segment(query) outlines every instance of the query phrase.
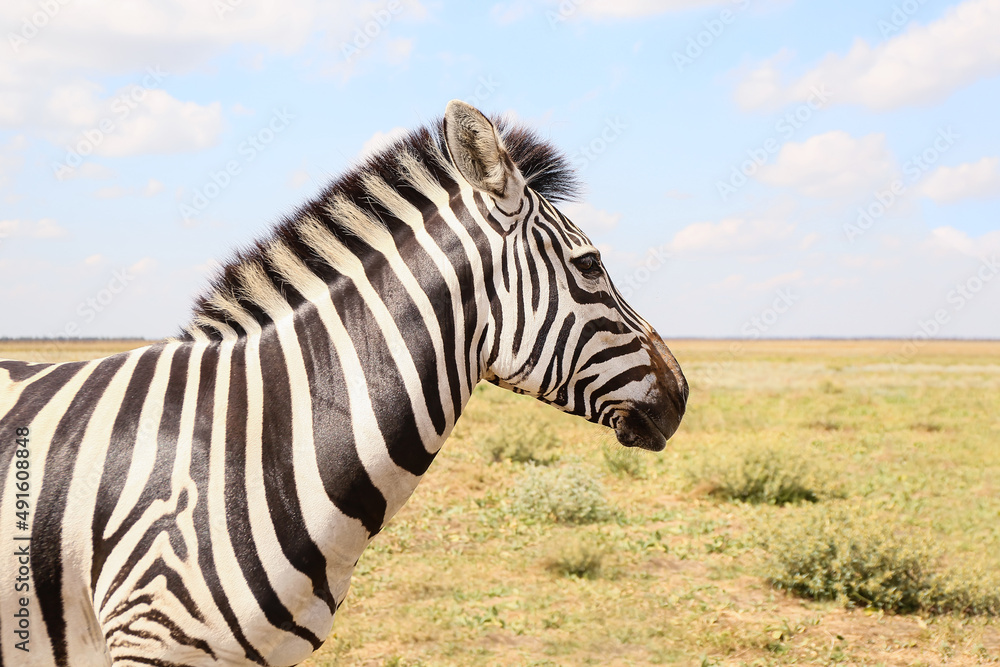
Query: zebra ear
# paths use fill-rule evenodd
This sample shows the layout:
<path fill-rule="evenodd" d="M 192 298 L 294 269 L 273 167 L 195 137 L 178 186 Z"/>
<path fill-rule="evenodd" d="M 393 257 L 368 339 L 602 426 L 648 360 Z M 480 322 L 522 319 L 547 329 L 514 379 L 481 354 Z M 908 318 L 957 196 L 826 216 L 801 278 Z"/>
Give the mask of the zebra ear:
<path fill-rule="evenodd" d="M 502 141 L 493 125 L 478 109 L 460 100 L 453 100 L 447 104 L 444 121 L 445 142 L 452 159 L 462 176 L 475 188 L 489 194 L 500 204 L 517 206 L 523 191 L 524 179 L 504 147 Z"/>

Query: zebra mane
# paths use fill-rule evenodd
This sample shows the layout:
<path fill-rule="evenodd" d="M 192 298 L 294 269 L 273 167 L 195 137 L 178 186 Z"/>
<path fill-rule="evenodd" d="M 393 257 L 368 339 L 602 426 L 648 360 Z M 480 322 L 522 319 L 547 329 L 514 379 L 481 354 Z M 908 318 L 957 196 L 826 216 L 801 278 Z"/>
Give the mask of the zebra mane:
<path fill-rule="evenodd" d="M 445 146 L 443 118 L 427 126 L 421 127 L 368 158 L 329 184 L 322 193 L 280 220 L 264 237 L 236 250 L 228 261 L 218 270 L 207 290 L 196 300 L 191 321 L 177 338 L 181 340 L 217 340 L 244 336 L 272 319 L 272 312 L 293 306 L 303 298 L 296 288 L 324 276 L 392 240 L 384 221 L 387 216 L 401 219 L 415 210 L 408 200 L 416 193 L 435 202 L 442 191 L 441 184 L 462 179 Z M 581 185 L 564 154 L 532 130 L 501 117 L 491 117 L 504 145 L 529 186 L 551 202 L 574 200 L 580 193 Z"/>

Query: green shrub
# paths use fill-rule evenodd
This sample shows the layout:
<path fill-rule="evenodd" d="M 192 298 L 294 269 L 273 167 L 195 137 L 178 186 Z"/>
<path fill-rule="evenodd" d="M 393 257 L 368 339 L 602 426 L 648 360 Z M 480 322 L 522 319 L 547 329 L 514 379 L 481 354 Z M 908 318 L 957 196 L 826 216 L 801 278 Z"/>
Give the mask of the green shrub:
<path fill-rule="evenodd" d="M 482 448 L 493 462 L 511 461 L 519 463 L 530 463 L 540 465 L 550 465 L 559 459 L 558 450 L 562 442 L 544 422 L 523 417 L 503 422 L 489 435 L 482 440 Z"/>
<path fill-rule="evenodd" d="M 994 570 L 985 568 L 980 565 L 939 573 L 934 576 L 928 591 L 924 595 L 923 608 L 930 613 L 956 613 L 966 615 L 977 615 L 1000 616 L 1000 575 Z"/>
<path fill-rule="evenodd" d="M 550 571 L 560 575 L 589 579 L 596 579 L 601 575 L 603 558 L 605 554 L 604 550 L 588 541 L 580 539 L 571 539 L 560 544 L 545 561 L 545 567 Z"/>
<path fill-rule="evenodd" d="M 605 463 L 609 471 L 619 477 L 629 477 L 635 479 L 643 479 L 646 474 L 646 462 L 642 455 L 633 449 L 617 447 L 605 448 L 603 454 Z"/>
<path fill-rule="evenodd" d="M 829 474 L 814 465 L 806 453 L 799 450 L 786 447 L 744 447 L 729 452 L 722 458 L 703 463 L 689 472 L 690 476 L 709 487 L 709 493 L 725 499 L 756 504 L 782 505 L 804 501 L 814 502 L 833 497 L 843 497 L 843 492 Z"/>
<path fill-rule="evenodd" d="M 1000 594 L 996 575 L 949 573 L 938 570 L 941 555 L 928 535 L 919 535 L 899 529 L 891 517 L 857 505 L 841 505 L 800 509 L 786 514 L 779 524 L 764 532 L 757 531 L 758 543 L 768 551 L 769 559 L 765 575 L 774 586 L 811 599 L 840 601 L 848 606 L 870 607 L 902 613 L 921 611 L 933 613 L 997 614 L 1000 610 Z"/>
<path fill-rule="evenodd" d="M 530 520 L 549 520 L 557 522 L 578 524 L 598 522 L 610 518 L 612 513 L 598 481 L 584 470 L 576 466 L 545 468 L 530 466 L 517 481 L 511 495 L 511 509 L 516 513 Z"/>

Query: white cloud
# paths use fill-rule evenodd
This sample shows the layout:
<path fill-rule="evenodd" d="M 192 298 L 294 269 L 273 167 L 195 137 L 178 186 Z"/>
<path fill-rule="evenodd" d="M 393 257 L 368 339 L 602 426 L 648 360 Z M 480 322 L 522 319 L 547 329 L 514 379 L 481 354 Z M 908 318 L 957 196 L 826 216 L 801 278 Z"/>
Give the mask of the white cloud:
<path fill-rule="evenodd" d="M 677 232 L 669 245 L 672 252 L 680 254 L 724 252 L 734 250 L 747 251 L 780 241 L 789 236 L 795 229 L 794 223 L 775 220 L 748 220 L 741 218 L 730 218 L 717 222 L 704 222 L 694 223 Z"/>
<path fill-rule="evenodd" d="M 54 239 L 68 236 L 68 230 L 58 225 L 52 218 L 43 218 L 37 221 L 15 220 L 17 219 L 0 220 L 0 239 L 13 238 Z"/>
<path fill-rule="evenodd" d="M 82 164 L 78 169 L 68 172 L 66 178 L 85 178 L 97 180 L 104 180 L 116 177 L 116 172 L 112 169 L 104 165 L 89 161 Z"/>
<path fill-rule="evenodd" d="M 559 206 L 560 211 L 565 215 L 587 234 L 600 234 L 609 232 L 617 227 L 622 217 L 620 213 L 614 213 L 599 209 L 589 203 L 583 202 L 567 202 Z"/>
<path fill-rule="evenodd" d="M 312 179 L 308 171 L 304 169 L 297 169 L 289 175 L 287 182 L 287 186 L 292 189 L 298 189 L 312 180 Z"/>
<path fill-rule="evenodd" d="M 164 90 L 140 85 L 130 85 L 107 97 L 101 86 L 88 82 L 72 82 L 39 92 L 15 114 L 9 114 L 9 124 L 38 130 L 53 143 L 61 148 L 68 146 L 82 155 L 102 155 L 116 157 L 152 153 L 174 153 L 198 150 L 216 143 L 224 127 L 221 105 L 218 101 L 206 105 L 180 101 Z"/>
<path fill-rule="evenodd" d="M 919 193 L 941 203 L 948 203 L 968 198 L 978 197 L 982 198 L 1000 195 L 1000 157 L 985 157 L 975 163 L 966 163 L 953 167 L 942 166 L 926 176 L 919 187 Z"/>
<path fill-rule="evenodd" d="M 933 229 L 926 243 L 930 248 L 938 251 L 957 252 L 974 257 L 982 257 L 992 254 L 1000 253 L 1000 230 L 988 232 L 976 238 L 970 237 L 967 233 L 949 226 L 944 226 Z"/>
<path fill-rule="evenodd" d="M 703 7 L 729 5 L 733 0 L 511 0 L 494 4 L 490 10 L 490 19 L 499 25 L 505 26 L 523 19 L 532 14 L 536 8 L 542 9 L 550 25 L 556 25 L 560 22 L 584 17 L 594 19 L 635 19 Z"/>
<path fill-rule="evenodd" d="M 499 3 L 492 6 L 490 10 L 490 19 L 502 26 L 511 24 L 523 18 L 531 13 L 531 3 L 526 0 L 515 0 L 511 2 Z"/>
<path fill-rule="evenodd" d="M 129 190 L 122 186 L 118 185 L 112 185 L 100 188 L 94 192 L 94 197 L 101 199 L 119 199 L 129 194 Z"/>
<path fill-rule="evenodd" d="M 126 187 L 119 185 L 113 185 L 100 188 L 93 193 L 95 197 L 103 199 L 118 199 L 127 196 L 132 196 L 139 195 L 143 197 L 151 197 L 156 195 L 163 191 L 164 187 L 163 183 L 155 179 L 151 178 L 145 185 L 140 188 L 134 187 Z"/>
<path fill-rule="evenodd" d="M 363 144 L 357 159 L 360 161 L 390 146 L 396 141 L 410 133 L 408 128 L 397 126 L 386 132 L 377 131 Z"/>
<path fill-rule="evenodd" d="M 387 62 L 392 65 L 402 65 L 408 61 L 412 52 L 414 45 L 414 39 L 400 38 L 388 42 L 387 51 Z"/>
<path fill-rule="evenodd" d="M 103 143 L 95 151 L 101 154 L 116 157 L 154 153 L 173 153 L 200 150 L 216 144 L 223 127 L 221 104 L 216 101 L 204 107 L 193 102 L 181 102 L 162 90 L 152 90 L 130 115 L 121 122 L 120 129 L 110 132 Z"/>
<path fill-rule="evenodd" d="M 21 65 L 38 63 L 122 74 L 130 71 L 134 62 L 155 63 L 168 70 L 185 71 L 237 44 L 261 47 L 271 52 L 294 53 L 311 40 L 320 26 L 324 26 L 329 45 L 338 45 L 383 8 L 380 3 L 359 3 L 346 0 L 288 0 L 282 3 L 238 3 L 228 11 L 218 11 L 230 3 L 195 0 L 163 0 L 154 4 L 147 3 L 122 5 L 94 2 L 60 4 L 60 11 L 40 30 L 41 36 L 20 45 L 15 54 Z M 8 0 L 0 5 L 0 24 L 14 27 L 18 33 L 23 19 L 38 11 L 37 0 Z M 400 13 L 419 19 L 427 13 L 418 0 L 404 0 Z M 79 44 L 89 44 L 85 50 Z"/>
<path fill-rule="evenodd" d="M 790 83 L 782 84 L 782 75 L 778 68 L 784 54 L 764 62 L 747 74 L 736 90 L 735 98 L 743 108 L 776 107 L 794 101 L 806 101 L 812 87 L 827 86 L 833 91 L 831 102 L 861 104 L 876 110 L 888 110 L 902 106 L 934 103 L 943 99 L 953 92 L 978 80 L 1000 73 L 1000 0 L 969 0 L 949 9 L 943 17 L 926 25 L 913 24 L 903 33 L 874 46 L 861 39 L 857 39 L 846 55 L 829 54 L 814 68 Z"/>
<path fill-rule="evenodd" d="M 596 18 L 639 18 L 658 15 L 664 13 L 708 6 L 716 6 L 730 3 L 723 0 L 588 0 L 577 3 L 581 14 Z"/>
<path fill-rule="evenodd" d="M 790 283 L 798 283 L 805 273 L 800 269 L 793 271 L 779 274 L 758 282 L 752 283 L 747 285 L 746 289 L 754 291 L 769 291 Z"/>
<path fill-rule="evenodd" d="M 17 135 L 5 145 L 0 148 L 0 189 L 9 183 L 12 175 L 16 173 L 22 168 L 24 161 L 24 157 L 20 153 L 26 142 L 23 135 Z"/>
<path fill-rule="evenodd" d="M 145 197 L 151 197 L 160 193 L 164 188 L 164 184 L 156 179 L 151 178 L 144 187 L 141 194 Z"/>
<path fill-rule="evenodd" d="M 820 234 L 813 232 L 815 233 L 810 233 L 803 237 L 798 246 L 798 250 L 802 251 L 806 251 L 812 246 L 820 239 Z"/>
<path fill-rule="evenodd" d="M 58 11 L 42 28 L 24 31 L 25 19 L 39 12 L 38 0 L 8 0 L 0 4 L 0 24 L 12 27 L 4 41 L 14 35 L 13 57 L 0 58 L 0 127 L 20 127 L 39 131 L 59 146 L 79 132 L 97 128 L 112 101 L 99 83 L 104 76 L 132 77 L 138 86 L 148 74 L 135 64 L 163 72 L 166 80 L 156 82 L 156 88 L 99 152 L 108 155 L 129 155 L 145 152 L 180 152 L 210 146 L 221 129 L 222 109 L 217 105 L 178 100 L 169 94 L 170 77 L 185 73 L 239 45 L 250 59 L 265 53 L 293 54 L 312 61 L 343 61 L 340 48 L 381 11 L 387 11 L 383 3 L 336 0 L 291 0 L 278 4 L 205 2 L 201 0 L 165 0 L 155 3 L 114 4 L 87 2 L 54 3 Z M 412 40 L 377 37 L 392 63 L 405 62 L 413 48 Z M 401 0 L 401 8 L 390 20 L 421 19 L 427 14 L 419 0 Z M 233 114 L 246 112 L 238 104 Z"/>
<path fill-rule="evenodd" d="M 145 257 L 128 267 L 127 272 L 134 274 L 140 274 L 147 273 L 155 269 L 158 264 L 157 260 L 150 257 Z"/>
<path fill-rule="evenodd" d="M 773 165 L 763 165 L 755 176 L 762 182 L 774 186 L 793 188 L 804 196 L 826 198 L 845 197 L 886 185 L 897 172 L 895 162 L 885 143 L 884 134 L 873 134 L 857 139 L 840 130 L 816 135 L 801 143 L 790 142 L 783 145 Z"/>

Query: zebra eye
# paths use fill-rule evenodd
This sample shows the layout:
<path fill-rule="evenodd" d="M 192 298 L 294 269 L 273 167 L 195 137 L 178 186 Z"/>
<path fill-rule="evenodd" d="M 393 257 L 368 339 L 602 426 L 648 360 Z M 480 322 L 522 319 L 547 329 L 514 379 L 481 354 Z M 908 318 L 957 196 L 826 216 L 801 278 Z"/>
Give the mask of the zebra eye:
<path fill-rule="evenodd" d="M 600 277 L 602 270 L 599 259 L 596 254 L 590 253 L 571 260 L 574 265 L 585 277 L 593 279 Z"/>

